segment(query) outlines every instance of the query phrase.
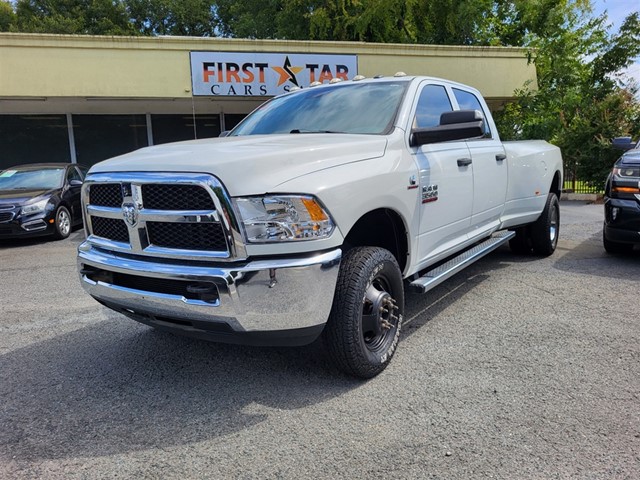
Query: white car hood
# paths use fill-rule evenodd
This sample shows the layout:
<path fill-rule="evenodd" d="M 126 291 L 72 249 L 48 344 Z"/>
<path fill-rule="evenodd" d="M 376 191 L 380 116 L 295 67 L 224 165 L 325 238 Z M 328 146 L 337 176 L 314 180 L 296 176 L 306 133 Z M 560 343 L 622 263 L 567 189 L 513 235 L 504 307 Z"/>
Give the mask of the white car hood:
<path fill-rule="evenodd" d="M 185 172 L 210 173 L 219 178 L 232 196 L 253 195 L 274 191 L 278 185 L 298 177 L 317 171 L 344 164 L 380 157 L 384 154 L 387 142 L 385 137 L 372 135 L 328 134 L 312 134 L 265 135 L 230 137 L 182 142 L 144 148 L 97 164 L 91 168 L 91 173 L 116 172 Z"/>

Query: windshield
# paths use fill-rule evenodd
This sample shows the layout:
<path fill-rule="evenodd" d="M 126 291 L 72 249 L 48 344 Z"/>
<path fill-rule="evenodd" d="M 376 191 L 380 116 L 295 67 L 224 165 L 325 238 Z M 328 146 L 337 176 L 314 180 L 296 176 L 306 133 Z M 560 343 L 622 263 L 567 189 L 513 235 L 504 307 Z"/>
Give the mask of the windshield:
<path fill-rule="evenodd" d="M 231 136 L 246 135 L 296 133 L 340 133 L 363 134 L 384 134 L 389 132 L 393 124 L 403 96 L 409 82 L 403 81 L 388 81 L 371 83 L 349 83 L 342 85 L 336 85 L 326 88 L 318 87 L 307 89 L 288 95 L 277 97 L 261 106 L 245 119 L 231 132 Z"/>
<path fill-rule="evenodd" d="M 10 169 L 0 172 L 0 190 L 46 190 L 58 188 L 62 185 L 64 174 L 64 168 L 48 169 L 37 170 L 12 170 Z"/>

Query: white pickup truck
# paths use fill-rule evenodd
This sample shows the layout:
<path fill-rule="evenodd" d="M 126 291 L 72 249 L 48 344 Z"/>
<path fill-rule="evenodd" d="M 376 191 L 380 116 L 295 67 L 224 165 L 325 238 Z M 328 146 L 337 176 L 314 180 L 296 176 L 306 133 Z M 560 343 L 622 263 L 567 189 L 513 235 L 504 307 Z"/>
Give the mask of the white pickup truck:
<path fill-rule="evenodd" d="M 97 164 L 90 170 L 83 187 L 83 206 L 87 239 L 79 246 L 78 265 L 83 288 L 103 305 L 156 328 L 217 341 L 265 345 L 304 345 L 322 336 L 332 359 L 346 373 L 367 379 L 384 370 L 396 350 L 403 321 L 405 287 L 425 292 L 507 241 L 515 252 L 548 256 L 555 251 L 559 230 L 558 199 L 562 183 L 562 159 L 558 148 L 542 141 L 502 142 L 486 104 L 477 89 L 435 78 L 398 75 L 389 78 L 360 79 L 302 89 L 271 99 L 252 113 L 225 137 L 149 147 Z"/>

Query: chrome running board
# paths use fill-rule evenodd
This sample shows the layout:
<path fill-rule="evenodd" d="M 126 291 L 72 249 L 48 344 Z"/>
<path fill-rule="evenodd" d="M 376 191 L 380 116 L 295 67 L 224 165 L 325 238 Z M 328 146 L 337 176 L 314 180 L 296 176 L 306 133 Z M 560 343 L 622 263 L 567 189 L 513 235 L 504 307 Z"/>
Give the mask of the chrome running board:
<path fill-rule="evenodd" d="M 424 294 L 463 269 L 491 252 L 507 242 L 516 235 L 514 231 L 501 231 L 486 240 L 463 252 L 455 257 L 435 268 L 426 272 L 424 275 L 410 283 L 410 289 L 415 292 Z"/>

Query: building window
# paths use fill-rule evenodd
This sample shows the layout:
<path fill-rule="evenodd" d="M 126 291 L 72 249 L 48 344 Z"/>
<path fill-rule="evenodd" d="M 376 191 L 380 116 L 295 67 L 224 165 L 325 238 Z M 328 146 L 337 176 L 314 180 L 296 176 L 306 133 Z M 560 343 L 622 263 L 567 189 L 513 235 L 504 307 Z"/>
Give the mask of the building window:
<path fill-rule="evenodd" d="M 187 140 L 192 140 L 195 138 L 208 138 L 220 136 L 220 117 L 218 114 L 206 115 L 195 115 L 195 130 L 194 127 L 194 116 L 189 114 L 180 115 L 164 114 L 152 114 L 151 119 L 153 139 L 153 144 L 159 144 Z"/>
<path fill-rule="evenodd" d="M 0 115 L 0 170 L 20 164 L 59 162 L 67 162 L 71 161 L 66 115 Z"/>
<path fill-rule="evenodd" d="M 225 125 L 225 130 L 229 131 L 230 130 L 234 128 L 237 124 L 247 116 L 247 114 L 226 114 L 224 115 Z"/>
<path fill-rule="evenodd" d="M 148 145 L 146 121 L 146 115 L 72 115 L 75 141 L 77 162 L 86 165 L 92 165 L 100 161 L 144 147 Z"/>

